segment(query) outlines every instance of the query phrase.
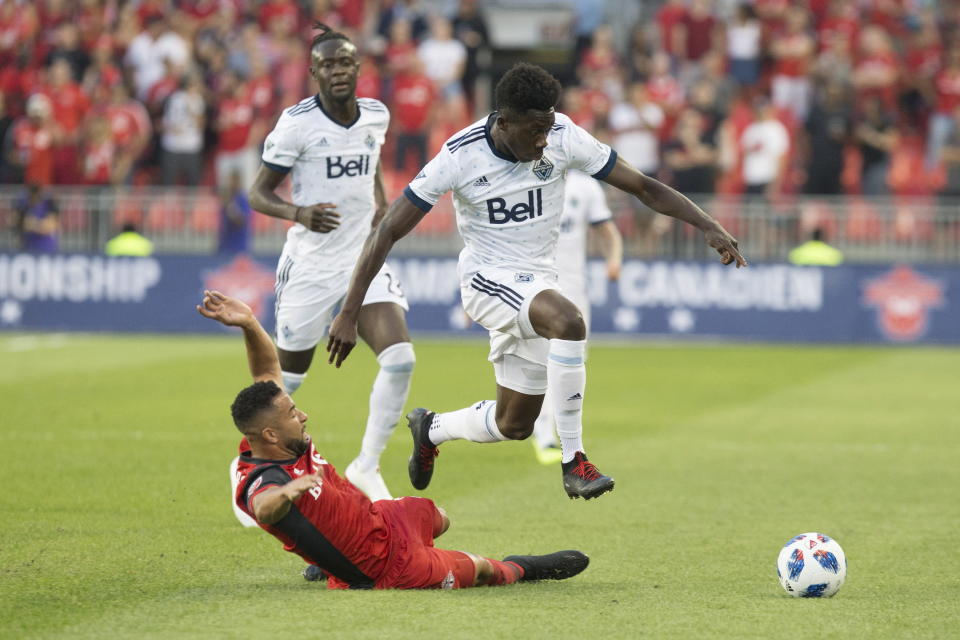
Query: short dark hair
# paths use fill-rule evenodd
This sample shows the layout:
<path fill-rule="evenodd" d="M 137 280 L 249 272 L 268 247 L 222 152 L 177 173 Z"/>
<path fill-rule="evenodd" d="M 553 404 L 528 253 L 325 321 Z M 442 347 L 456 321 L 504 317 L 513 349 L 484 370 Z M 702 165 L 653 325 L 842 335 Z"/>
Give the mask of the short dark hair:
<path fill-rule="evenodd" d="M 326 41 L 340 39 L 348 42 L 352 42 L 347 35 L 336 31 L 331 27 L 318 21 L 315 21 L 312 26 L 314 30 L 320 31 L 320 33 L 315 36 L 311 44 L 310 51 L 312 52 L 320 44 Z"/>
<path fill-rule="evenodd" d="M 507 71 L 497 84 L 495 90 L 495 100 L 497 107 L 501 111 L 505 109 L 521 113 L 531 110 L 548 111 L 556 106 L 559 100 L 561 89 L 560 82 L 544 69 L 536 65 L 521 62 L 516 64 Z"/>
<path fill-rule="evenodd" d="M 259 381 L 241 390 L 237 395 L 231 407 L 231 413 L 235 424 L 239 431 L 246 434 L 254 418 L 272 405 L 273 399 L 283 391 L 274 381 Z"/>

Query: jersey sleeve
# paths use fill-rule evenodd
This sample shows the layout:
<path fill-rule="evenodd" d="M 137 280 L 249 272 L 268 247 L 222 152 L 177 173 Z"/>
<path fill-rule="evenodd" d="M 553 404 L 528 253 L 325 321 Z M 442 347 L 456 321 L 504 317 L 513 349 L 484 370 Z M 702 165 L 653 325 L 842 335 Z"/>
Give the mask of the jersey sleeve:
<path fill-rule="evenodd" d="M 291 481 L 291 477 L 287 473 L 280 465 L 264 465 L 254 469 L 247 477 L 245 485 L 243 498 L 249 513 L 253 514 L 253 508 L 252 501 L 255 496 L 261 493 L 270 487 L 283 485 Z"/>
<path fill-rule="evenodd" d="M 608 204 L 601 184 L 597 181 L 587 181 L 589 194 L 589 205 L 587 209 L 587 222 L 591 225 L 596 225 L 611 220 L 613 216 Z"/>
<path fill-rule="evenodd" d="M 284 112 L 279 119 L 275 127 L 265 140 L 262 158 L 263 163 L 269 168 L 280 173 L 288 173 L 300 155 L 302 150 L 300 141 L 301 137 L 296 130 L 293 117 Z"/>
<path fill-rule="evenodd" d="M 456 165 L 453 156 L 445 144 L 439 153 L 430 161 L 404 190 L 405 197 L 421 210 L 427 213 L 443 195 L 454 188 L 455 184 Z"/>
<path fill-rule="evenodd" d="M 582 128 L 571 121 L 566 125 L 569 130 L 567 145 L 570 168 L 579 169 L 597 180 L 605 178 L 612 170 L 616 162 L 617 154 L 611 147 L 601 142 Z"/>

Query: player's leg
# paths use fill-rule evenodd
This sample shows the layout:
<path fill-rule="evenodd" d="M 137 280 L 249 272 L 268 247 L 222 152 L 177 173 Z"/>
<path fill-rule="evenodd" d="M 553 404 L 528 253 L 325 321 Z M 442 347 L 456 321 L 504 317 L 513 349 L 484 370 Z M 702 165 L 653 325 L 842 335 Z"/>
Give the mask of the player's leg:
<path fill-rule="evenodd" d="M 537 334 L 549 340 L 547 375 L 557 432 L 561 443 L 564 486 L 568 496 L 590 499 L 613 489 L 614 483 L 612 478 L 602 475 L 586 456 L 582 440 L 582 406 L 586 380 L 585 362 L 586 350 L 586 326 L 581 313 L 575 305 L 556 290 L 549 289 L 540 292 L 529 305 L 529 322 Z"/>
<path fill-rule="evenodd" d="M 285 250 L 278 261 L 276 280 L 276 346 L 285 390 L 292 395 L 302 385 L 313 360 L 315 349 L 331 319 L 337 301 L 342 297 L 349 274 L 343 274 L 326 282 L 319 282 L 311 267 L 293 259 Z"/>
<path fill-rule="evenodd" d="M 587 568 L 590 560 L 584 553 L 574 550 L 567 550 L 544 555 L 510 556 L 501 561 L 491 559 L 464 552 L 474 563 L 475 571 L 474 586 L 498 586 L 512 584 L 518 581 L 558 580 L 570 578 L 577 575 Z"/>
<path fill-rule="evenodd" d="M 548 386 L 542 405 L 540 413 L 535 421 L 532 441 L 538 461 L 542 464 L 547 465 L 562 462 L 562 452 L 556 434 L 554 415 L 552 407 L 553 403 L 551 392 Z"/>
<path fill-rule="evenodd" d="M 562 451 L 557 436 L 553 406 L 554 402 L 551 391 L 548 385 L 541 412 L 535 423 L 532 441 L 538 461 L 542 464 L 547 465 L 562 462 Z M 563 294 L 580 310 L 588 333 L 590 324 L 590 309 L 585 280 L 581 277 L 574 277 L 561 272 L 560 283 Z"/>
<path fill-rule="evenodd" d="M 494 365 L 498 387 L 495 401 L 484 400 L 459 410 L 442 413 L 434 413 L 422 408 L 415 409 L 407 417 L 413 438 L 414 449 L 409 461 L 408 471 L 413 486 L 421 490 L 427 487 L 432 477 L 435 456 L 439 454 L 437 446 L 446 441 L 459 439 L 482 443 L 526 439 L 532 432 L 534 423 L 541 409 L 546 382 L 546 372 L 544 366 L 512 354 L 497 356 Z"/>
<path fill-rule="evenodd" d="M 369 412 L 359 455 L 350 463 L 345 472 L 346 477 L 373 500 L 390 499 L 391 495 L 385 484 L 379 471 L 380 458 L 395 428 L 407 398 L 415 362 L 414 350 L 410 340 L 404 314 L 404 308 L 395 302 L 377 302 L 362 306 L 358 320 L 358 334 L 375 353 L 379 364 L 379 370 L 372 387 L 369 399 Z"/>

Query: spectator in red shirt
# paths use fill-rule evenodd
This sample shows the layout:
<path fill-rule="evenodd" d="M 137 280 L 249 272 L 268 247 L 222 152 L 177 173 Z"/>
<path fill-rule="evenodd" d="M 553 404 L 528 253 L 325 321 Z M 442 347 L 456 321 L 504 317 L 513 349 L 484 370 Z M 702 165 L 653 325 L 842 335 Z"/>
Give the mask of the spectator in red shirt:
<path fill-rule="evenodd" d="M 786 31 L 772 43 L 771 50 L 775 63 L 771 89 L 771 101 L 775 107 L 790 110 L 799 122 L 804 122 L 809 111 L 812 94 L 810 76 L 810 67 L 815 51 L 815 41 L 808 31 L 808 15 L 805 9 L 793 7 L 786 14 Z"/>
<path fill-rule="evenodd" d="M 257 13 L 257 18 L 262 30 L 266 31 L 270 31 L 274 28 L 273 23 L 278 20 L 285 23 L 284 28 L 289 29 L 291 33 L 296 27 L 298 18 L 298 12 L 297 5 L 291 0 L 265 0 Z"/>
<path fill-rule="evenodd" d="M 88 125 L 83 147 L 82 168 L 84 183 L 90 185 L 109 185 L 113 183 L 115 171 L 116 148 L 112 134 L 109 119 L 101 115 L 93 117 Z"/>
<path fill-rule="evenodd" d="M 91 63 L 87 68 L 82 81 L 82 86 L 87 95 L 97 102 L 108 97 L 110 89 L 115 85 L 123 81 L 122 73 L 113 58 L 113 42 L 110 36 L 105 35 L 98 39 L 93 49 Z"/>
<path fill-rule="evenodd" d="M 26 115 L 14 122 L 12 132 L 12 151 L 11 164 L 22 172 L 22 183 L 44 186 L 52 184 L 54 177 L 54 146 L 60 134 L 53 118 L 53 106 L 48 97 L 42 94 L 34 94 L 27 100 Z"/>
<path fill-rule="evenodd" d="M 424 74 L 422 64 L 417 58 L 410 58 L 407 67 L 394 78 L 391 111 L 394 115 L 392 122 L 396 130 L 396 145 L 395 170 L 404 171 L 407 156 L 410 151 L 415 152 L 415 167 L 421 167 L 426 164 L 428 139 L 437 97 L 437 92 L 431 79 Z"/>
<path fill-rule="evenodd" d="M 248 89 L 251 103 L 254 107 L 256 119 L 261 122 L 267 130 L 272 129 L 273 120 L 276 116 L 276 98 L 273 77 L 265 59 L 260 56 L 250 56 L 250 72 L 248 84 Z"/>
<path fill-rule="evenodd" d="M 854 68 L 853 81 L 856 92 L 856 102 L 863 105 L 868 99 L 876 97 L 882 101 L 885 111 L 893 111 L 896 107 L 896 92 L 899 75 L 899 63 L 888 35 L 881 26 L 869 25 L 863 29 L 860 39 L 861 55 Z"/>
<path fill-rule="evenodd" d="M 35 39 L 39 30 L 39 23 L 34 3 L 24 3 L 13 0 L 0 0 L 0 65 L 6 65 L 15 60 L 21 51 L 33 49 Z"/>
<path fill-rule="evenodd" d="M 48 81 L 43 91 L 51 101 L 54 117 L 60 129 L 60 135 L 55 145 L 55 167 L 54 182 L 58 184 L 78 184 L 81 180 L 78 150 L 82 123 L 90 106 L 90 101 L 78 83 L 73 80 L 69 63 L 65 59 L 57 58 L 48 71 Z"/>
<path fill-rule="evenodd" d="M 151 139 L 152 129 L 148 113 L 141 103 L 131 98 L 129 90 L 125 84 L 121 82 L 112 87 L 110 102 L 106 105 L 105 114 L 110 123 L 111 131 L 117 155 L 113 178 L 114 184 L 128 184 L 132 181 L 135 167 Z"/>
<path fill-rule="evenodd" d="M 836 38 L 841 37 L 847 40 L 855 48 L 857 43 L 860 27 L 859 13 L 856 3 L 850 0 L 832 0 L 829 5 L 827 15 L 819 25 L 817 30 L 820 48 L 827 49 L 831 47 Z"/>
<path fill-rule="evenodd" d="M 934 76 L 933 83 L 934 112 L 931 116 L 929 123 L 925 163 L 927 169 L 932 170 L 937 166 L 944 143 L 951 133 L 953 128 L 953 112 L 960 104 L 960 44 L 955 44 L 947 51 L 945 66 Z"/>
<path fill-rule="evenodd" d="M 389 41 L 384 52 L 384 59 L 387 72 L 392 77 L 410 68 L 411 60 L 417 59 L 417 47 L 414 41 L 411 23 L 405 19 L 396 19 L 391 24 L 389 32 Z"/>
<path fill-rule="evenodd" d="M 660 41 L 660 48 L 668 54 L 674 56 L 677 52 L 677 38 L 676 34 L 677 28 L 686 14 L 686 8 L 684 4 L 684 0 L 667 0 L 660 8 L 657 12 L 655 19 L 657 23 Z"/>
<path fill-rule="evenodd" d="M 718 40 L 718 24 L 712 12 L 710 0 L 691 0 L 689 8 L 681 19 L 675 33 L 677 54 L 687 67 L 698 64 L 707 53 L 714 49 Z"/>
<path fill-rule="evenodd" d="M 218 114 L 215 127 L 218 134 L 217 152 L 215 166 L 217 185 L 222 186 L 228 184 L 230 174 L 235 171 L 239 173 L 242 187 L 246 189 L 252 185 L 254 175 L 258 167 L 258 158 L 251 134 L 254 123 L 255 110 L 249 95 L 245 80 L 235 72 L 230 71 L 225 74 L 221 98 L 217 110 Z"/>

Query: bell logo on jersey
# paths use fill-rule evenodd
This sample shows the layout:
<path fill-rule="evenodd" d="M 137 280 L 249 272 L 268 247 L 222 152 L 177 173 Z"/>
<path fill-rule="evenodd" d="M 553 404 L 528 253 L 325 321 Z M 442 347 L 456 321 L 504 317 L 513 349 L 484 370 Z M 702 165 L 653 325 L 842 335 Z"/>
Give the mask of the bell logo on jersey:
<path fill-rule="evenodd" d="M 543 215 L 541 189 L 527 191 L 527 201 L 514 204 L 508 208 L 506 200 L 502 198 L 494 198 L 486 201 L 490 224 L 505 224 L 509 222 L 523 222 Z"/>
<path fill-rule="evenodd" d="M 360 155 L 353 159 L 346 160 L 341 156 L 326 157 L 327 171 L 327 179 L 333 179 L 344 177 L 354 177 L 368 174 L 370 166 L 370 155 Z"/>

